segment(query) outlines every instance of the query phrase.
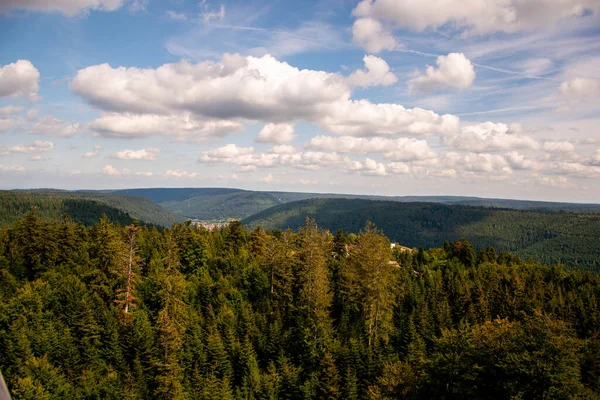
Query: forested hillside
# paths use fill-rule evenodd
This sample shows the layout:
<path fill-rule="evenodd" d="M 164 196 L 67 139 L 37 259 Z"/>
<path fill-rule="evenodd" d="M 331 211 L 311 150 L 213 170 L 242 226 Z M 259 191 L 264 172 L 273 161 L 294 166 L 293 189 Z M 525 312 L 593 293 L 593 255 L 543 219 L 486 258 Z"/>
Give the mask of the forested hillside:
<path fill-rule="evenodd" d="M 36 214 L 46 221 L 61 220 L 65 214 L 74 221 L 89 225 L 95 224 L 105 215 L 112 220 L 121 224 L 126 225 L 132 223 L 134 220 L 130 215 L 114 207 L 91 200 L 71 198 L 60 196 L 32 195 L 24 195 L 20 193 L 0 191 L 0 227 L 5 226 L 20 219 L 33 208 L 37 209 Z"/>
<path fill-rule="evenodd" d="M 338 228 L 357 233 L 364 225 L 367 220 L 373 221 L 392 240 L 409 247 L 440 247 L 446 240 L 451 241 L 466 238 L 478 249 L 490 246 L 549 264 L 562 263 L 570 266 L 600 270 L 600 213 L 575 213 L 516 210 L 424 203 L 404 203 L 381 201 L 338 199 L 314 199 L 284 204 L 247 218 L 243 222 L 251 227 L 261 225 L 268 229 L 285 228 L 298 229 L 307 216 L 314 218 L 319 226 L 328 229 Z"/>
<path fill-rule="evenodd" d="M 442 248 L 416 252 L 391 250 L 389 241 L 370 225 L 357 235 L 339 232 L 334 236 L 309 220 L 298 232 L 266 232 L 260 227 L 248 233 L 237 221 L 220 231 L 211 232 L 183 223 L 162 231 L 147 227 L 114 225 L 105 218 L 91 228 L 66 220 L 48 223 L 32 213 L 0 231 L 0 368 L 15 399 L 339 399 L 547 399 L 600 398 L 600 277 L 589 273 L 544 266 L 487 248 L 477 253 L 467 241 L 448 243 Z"/>
<path fill-rule="evenodd" d="M 528 210 L 587 212 L 600 212 L 600 204 L 585 204 L 530 201 L 503 199 L 489 199 L 473 197 L 449 196 L 383 196 L 325 193 L 284 192 L 272 191 L 254 191 L 226 188 L 148 188 L 146 189 L 127 189 L 114 191 L 110 193 L 140 196 L 145 197 L 182 217 L 203 220 L 214 220 L 243 219 L 275 206 L 301 200 L 323 198 L 338 199 L 384 200 L 402 202 L 426 202 L 448 204 L 453 204 Z"/>
<path fill-rule="evenodd" d="M 79 221 L 89 224 L 95 224 L 104 212 L 113 220 L 128 224 L 130 220 L 120 219 L 117 213 L 128 214 L 130 218 L 165 227 L 171 226 L 175 222 L 183 222 L 182 218 L 175 215 L 144 197 L 120 195 L 98 192 L 79 192 L 52 190 L 16 190 L 4 191 L 0 190 L 0 226 L 20 218 L 34 206 L 40 208 L 42 216 L 49 218 L 61 218 L 63 213 L 70 215 L 75 221 Z"/>

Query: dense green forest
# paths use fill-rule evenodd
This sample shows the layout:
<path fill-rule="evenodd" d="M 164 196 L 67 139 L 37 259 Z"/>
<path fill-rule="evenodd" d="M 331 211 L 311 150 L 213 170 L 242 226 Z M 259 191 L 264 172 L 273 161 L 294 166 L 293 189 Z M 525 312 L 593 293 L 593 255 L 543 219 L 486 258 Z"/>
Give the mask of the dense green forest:
<path fill-rule="evenodd" d="M 227 188 L 147 188 L 143 189 L 129 189 L 110 191 L 110 193 L 145 197 L 178 215 L 188 218 L 204 220 L 211 220 L 244 219 L 269 208 L 282 204 L 303 200 L 320 198 L 343 199 L 380 200 L 403 202 L 425 202 L 529 210 L 583 212 L 600 212 L 600 204 L 581 204 L 502 199 L 492 199 L 458 196 L 385 196 L 346 194 L 289 192 L 269 191 L 255 191 Z"/>
<path fill-rule="evenodd" d="M 442 248 L 414 251 L 391 250 L 389 240 L 369 224 L 357 235 L 338 231 L 334 236 L 308 219 L 298 232 L 256 229 L 248 233 L 238 221 L 212 233 L 187 223 L 160 231 L 152 227 L 112 224 L 105 217 L 91 228 L 65 219 L 48 223 L 33 212 L 0 231 L 0 368 L 15 399 L 342 399 L 549 399 L 600 398 L 600 278 L 592 273 L 540 265 L 487 247 L 478 253 L 466 239 L 444 244 Z"/>
<path fill-rule="evenodd" d="M 80 222 L 86 225 L 94 225 L 104 215 L 116 222 L 122 224 L 131 224 L 134 220 L 130 215 L 116 208 L 91 200 L 70 198 L 59 196 L 53 196 L 23 195 L 19 193 L 15 195 L 15 192 L 4 192 L 0 191 L 0 227 L 7 225 L 23 218 L 23 216 L 33 208 L 37 208 L 37 215 L 46 221 L 50 221 L 54 219 L 62 219 L 65 214 L 75 222 Z"/>
<path fill-rule="evenodd" d="M 446 240 L 451 241 L 466 238 L 479 250 L 490 245 L 500 250 L 512 252 L 524 258 L 530 257 L 546 264 L 561 264 L 600 271 L 600 213 L 575 213 L 516 210 L 424 203 L 404 203 L 381 201 L 338 199 L 315 199 L 280 205 L 245 219 L 244 223 L 251 227 L 260 225 L 268 229 L 296 229 L 303 225 L 304 218 L 308 216 L 315 219 L 319 226 L 333 230 L 338 228 L 356 233 L 362 228 L 367 220 L 373 221 L 392 240 L 409 247 L 440 247 Z"/>
<path fill-rule="evenodd" d="M 102 215 L 106 214 L 112 220 L 125 224 L 129 223 L 131 218 L 164 227 L 169 227 L 175 222 L 183 222 L 182 218 L 175 215 L 144 197 L 138 196 L 119 195 L 99 192 L 79 192 L 52 190 L 0 190 L 0 227 L 20 218 L 33 207 L 39 207 L 42 216 L 49 218 L 61 218 L 65 213 L 71 216 L 74 220 L 89 224 L 97 222 Z"/>

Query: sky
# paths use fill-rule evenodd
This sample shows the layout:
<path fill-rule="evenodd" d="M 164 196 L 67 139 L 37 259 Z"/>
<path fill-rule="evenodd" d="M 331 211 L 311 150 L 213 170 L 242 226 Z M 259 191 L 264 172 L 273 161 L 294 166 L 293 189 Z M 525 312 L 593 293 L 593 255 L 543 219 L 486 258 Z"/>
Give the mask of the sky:
<path fill-rule="evenodd" d="M 131 0 L 0 0 L 0 188 L 111 189 L 145 187 L 233 187 L 246 189 L 390 195 L 454 195 L 576 202 L 600 202 L 600 0 L 305 0 L 301 1 Z"/>

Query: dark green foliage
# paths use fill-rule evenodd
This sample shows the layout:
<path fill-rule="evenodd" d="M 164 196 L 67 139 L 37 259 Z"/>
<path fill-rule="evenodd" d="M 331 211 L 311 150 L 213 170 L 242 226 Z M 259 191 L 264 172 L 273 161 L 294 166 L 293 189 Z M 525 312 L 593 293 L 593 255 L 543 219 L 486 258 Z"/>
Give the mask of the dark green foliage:
<path fill-rule="evenodd" d="M 47 221 L 54 219 L 62 219 L 63 215 L 68 215 L 73 221 L 82 223 L 86 225 L 94 225 L 104 213 L 113 221 L 125 225 L 131 223 L 134 219 L 159 226 L 168 227 L 175 223 L 183 220 L 160 206 L 143 197 L 126 196 L 99 192 L 78 192 L 47 190 L 12 190 L 10 191 L 0 191 L 0 227 L 18 220 L 33 207 L 38 208 L 38 215 Z"/>
<path fill-rule="evenodd" d="M 550 264 L 561 264 L 600 271 L 600 213 L 574 213 L 513 210 L 425 203 L 405 203 L 389 201 L 334 199 L 319 199 L 293 202 L 266 210 L 242 221 L 249 227 L 261 225 L 266 229 L 299 229 L 307 215 L 315 219 L 318 225 L 333 231 L 340 228 L 348 232 L 358 233 L 368 220 L 372 221 L 392 240 L 409 247 L 440 247 L 447 241 L 453 242 L 462 238 L 468 239 L 478 251 L 492 246 L 500 251 L 511 252 L 523 258 L 530 257 L 539 262 Z"/>
<path fill-rule="evenodd" d="M 587 204 L 544 202 L 503 199 L 490 199 L 471 197 L 447 196 L 396 196 L 392 197 L 382 196 L 323 193 L 276 192 L 262 191 L 254 191 L 226 188 L 150 188 L 146 189 L 129 189 L 113 191 L 112 193 L 145 197 L 176 214 L 188 218 L 204 220 L 225 220 L 231 218 L 244 219 L 269 208 L 286 203 L 309 199 L 345 199 L 384 200 L 398 202 L 424 202 L 514 209 L 519 210 L 559 211 L 578 212 L 600 212 L 600 204 Z"/>
<path fill-rule="evenodd" d="M 465 238 L 430 250 L 390 249 L 390 242 L 370 224 L 357 236 L 338 231 L 335 237 L 310 220 L 300 232 L 246 231 L 239 222 L 211 232 L 185 223 L 160 231 L 150 226 L 112 224 L 106 217 L 90 228 L 67 219 L 48 222 L 33 212 L 0 231 L 0 368 L 15 399 L 398 399 L 492 399 L 503 398 L 544 399 L 598 398 L 600 391 L 600 277 L 588 272 L 545 266 L 485 247 L 479 254 Z M 133 298 L 128 313 L 123 313 L 123 288 L 130 283 Z M 135 270 L 135 279 L 127 280 L 129 270 Z"/>

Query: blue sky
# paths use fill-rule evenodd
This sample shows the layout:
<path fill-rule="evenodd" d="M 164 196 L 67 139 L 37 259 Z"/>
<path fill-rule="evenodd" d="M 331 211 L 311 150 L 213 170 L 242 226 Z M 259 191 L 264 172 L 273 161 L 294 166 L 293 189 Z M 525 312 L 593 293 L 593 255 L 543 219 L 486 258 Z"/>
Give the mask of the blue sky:
<path fill-rule="evenodd" d="M 56 187 L 64 189 L 146 187 L 237 187 L 251 189 L 402 195 L 457 195 L 590 202 L 598 201 L 600 190 L 600 0 L 477 0 L 472 2 L 428 0 L 229 1 L 141 0 L 4 0 L 0 5 L 0 188 Z"/>

